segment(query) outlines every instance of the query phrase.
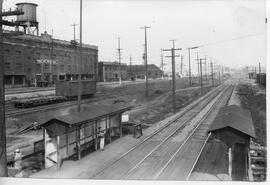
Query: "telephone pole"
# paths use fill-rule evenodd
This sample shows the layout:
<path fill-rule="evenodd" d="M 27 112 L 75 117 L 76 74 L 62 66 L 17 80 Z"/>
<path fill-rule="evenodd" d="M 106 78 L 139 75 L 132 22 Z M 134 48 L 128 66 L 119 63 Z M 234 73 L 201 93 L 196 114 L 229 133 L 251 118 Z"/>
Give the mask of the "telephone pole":
<path fill-rule="evenodd" d="M 211 69 L 212 83 L 212 87 L 214 87 L 214 78 L 213 65 L 214 63 L 212 61 L 212 56 L 211 58 L 211 63 L 210 61 Z"/>
<path fill-rule="evenodd" d="M 183 73 L 183 61 L 184 57 L 185 56 L 181 55 L 181 59 L 180 70 L 181 76 Z"/>
<path fill-rule="evenodd" d="M 189 82 L 190 88 L 192 84 L 191 79 L 191 68 L 190 55 L 190 50 L 199 48 L 201 46 L 196 46 L 194 47 L 190 47 L 186 49 L 188 49 L 189 61 Z"/>
<path fill-rule="evenodd" d="M 171 51 L 171 56 L 165 56 L 167 57 L 171 57 L 172 59 L 172 77 L 173 85 L 172 89 L 173 103 L 173 113 L 176 113 L 175 95 L 175 57 L 180 57 L 180 55 L 175 55 L 175 51 L 178 50 L 182 50 L 181 48 L 175 49 L 175 40 L 169 40 L 173 42 L 173 47 L 170 49 L 163 49 L 163 51 Z"/>
<path fill-rule="evenodd" d="M 261 83 L 261 70 L 260 61 L 259 64 L 259 83 Z"/>
<path fill-rule="evenodd" d="M 146 80 L 145 78 L 146 82 L 146 97 L 148 97 L 148 68 L 147 53 L 147 29 L 151 28 L 152 27 L 145 26 L 140 28 L 143 29 L 144 29 L 145 33 L 145 50 L 144 54 L 145 66 L 145 76 Z"/>
<path fill-rule="evenodd" d="M 51 66 L 50 71 L 51 69 L 50 73 L 51 71 L 51 80 L 50 78 L 51 82 L 49 82 L 53 84 L 53 56 L 54 50 L 53 35 L 53 30 L 52 28 L 51 42 Z"/>
<path fill-rule="evenodd" d="M 8 175 L 7 169 L 6 148 L 6 133 L 5 112 L 5 84 L 4 77 L 5 73 L 4 68 L 3 44 L 3 37 L 6 36 L 13 36 L 20 35 L 20 33 L 8 33 L 4 34 L 3 31 L 3 27 L 1 26 L 5 25 L 9 26 L 14 24 L 13 22 L 5 20 L 3 22 L 3 17 L 6 16 L 22 15 L 25 13 L 20 10 L 11 11 L 3 12 L 3 0 L 0 0 L 0 177 L 7 177 Z"/>
<path fill-rule="evenodd" d="M 222 67 L 221 78 L 223 84 L 223 74 L 224 70 L 223 72 L 223 66 L 220 67 Z"/>
<path fill-rule="evenodd" d="M 82 111 L 81 110 L 81 94 L 82 78 L 82 0 L 80 0 L 80 59 L 79 63 L 78 78 L 78 112 Z M 80 160 L 80 153 L 78 157 Z"/>
<path fill-rule="evenodd" d="M 120 37 L 116 38 L 118 39 L 118 47 L 117 52 L 118 50 L 118 55 L 119 69 L 119 83 L 121 86 L 122 81 L 121 83 L 121 51 L 122 49 L 120 47 Z"/>
<path fill-rule="evenodd" d="M 202 60 L 206 60 L 206 58 L 199 58 L 198 60 L 198 64 L 200 67 L 200 79 L 201 93 L 201 97 L 203 94 L 203 74 L 202 70 L 203 72 L 202 65 Z"/>
<path fill-rule="evenodd" d="M 199 80 L 200 71 L 199 60 L 199 53 L 197 51 L 197 57 L 196 61 L 197 59 L 198 70 L 197 68 L 198 74 L 198 82 Z"/>
<path fill-rule="evenodd" d="M 162 49 L 161 48 L 161 65 L 162 75 L 162 79 L 164 79 L 164 66 L 163 53 Z"/>
<path fill-rule="evenodd" d="M 131 70 L 132 60 L 132 56 L 130 54 L 130 59 L 129 57 L 130 61 L 129 66 L 130 64 L 129 69 L 129 75 L 131 79 Z"/>
<path fill-rule="evenodd" d="M 219 73 L 219 86 L 221 83 L 221 79 L 220 70 L 220 66 L 218 67 Z"/>
<path fill-rule="evenodd" d="M 205 67 L 205 79 L 207 79 L 207 56 L 205 56 L 205 63 L 204 61 Z"/>
<path fill-rule="evenodd" d="M 75 24 L 75 21 L 74 23 L 70 25 L 71 27 L 72 25 L 73 29 L 74 34 L 73 32 L 74 36 L 74 43 L 76 40 L 76 26 L 80 25 L 79 24 Z"/>
<path fill-rule="evenodd" d="M 4 67 L 3 48 L 3 39 L 2 20 L 2 8 L 3 2 L 4 1 L 0 0 L 0 71 L 1 69 L 0 74 L 0 177 L 7 177 L 7 167 L 6 162 L 7 164 L 6 155 L 6 134 L 5 115 L 5 94 L 4 75 Z"/>

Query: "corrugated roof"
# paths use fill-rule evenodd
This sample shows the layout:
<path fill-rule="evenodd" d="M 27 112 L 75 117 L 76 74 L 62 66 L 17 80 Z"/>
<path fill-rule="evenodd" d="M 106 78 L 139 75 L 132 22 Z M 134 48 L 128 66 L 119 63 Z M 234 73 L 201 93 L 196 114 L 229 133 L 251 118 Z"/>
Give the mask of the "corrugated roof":
<path fill-rule="evenodd" d="M 255 138 L 255 133 L 251 114 L 249 110 L 247 110 L 235 105 L 230 105 L 232 106 L 228 106 L 221 108 L 214 121 L 211 125 L 208 131 L 209 132 L 227 127 L 230 127 L 243 133 Z"/>
<path fill-rule="evenodd" d="M 85 110 L 81 112 L 78 113 L 78 112 L 62 116 L 60 116 L 53 118 L 41 125 L 42 126 L 49 124 L 53 121 L 51 120 L 56 120 L 62 122 L 62 123 L 68 125 L 66 126 L 71 126 L 79 124 L 83 124 L 83 123 L 97 120 L 107 116 L 123 112 L 130 110 L 130 107 L 122 106 L 117 106 L 115 105 L 111 106 L 97 105 L 93 105 L 92 104 L 91 109 Z"/>

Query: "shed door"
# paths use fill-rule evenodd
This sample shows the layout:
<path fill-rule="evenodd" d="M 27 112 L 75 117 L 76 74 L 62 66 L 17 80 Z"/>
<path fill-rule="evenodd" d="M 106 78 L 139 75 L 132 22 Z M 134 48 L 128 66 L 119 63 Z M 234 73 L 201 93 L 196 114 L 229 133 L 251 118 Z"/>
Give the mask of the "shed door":
<path fill-rule="evenodd" d="M 45 128 L 45 139 L 44 137 L 45 141 L 45 168 L 48 168 L 56 164 L 57 164 L 58 155 L 57 148 L 57 138 L 55 137 L 50 137 L 50 136 L 47 132 Z"/>
<path fill-rule="evenodd" d="M 247 180 L 247 157 L 246 159 L 247 153 L 247 148 L 244 144 L 240 144 L 238 143 L 234 145 L 233 153 L 232 170 L 232 180 L 237 181 L 242 181 Z"/>

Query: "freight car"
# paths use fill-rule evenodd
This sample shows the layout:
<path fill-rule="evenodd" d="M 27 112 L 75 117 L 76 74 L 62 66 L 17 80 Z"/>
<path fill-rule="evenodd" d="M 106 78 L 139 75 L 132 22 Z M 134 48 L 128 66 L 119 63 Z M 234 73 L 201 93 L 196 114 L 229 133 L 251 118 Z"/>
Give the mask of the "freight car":
<path fill-rule="evenodd" d="M 261 74 L 257 74 L 256 77 L 256 83 L 260 84 L 261 85 L 266 86 L 266 74 L 264 73 L 259 73 Z"/>
<path fill-rule="evenodd" d="M 78 85 L 79 85 L 78 81 L 59 81 L 56 83 L 55 96 L 51 96 L 41 97 L 31 98 L 13 101 L 14 106 L 17 108 L 26 108 L 38 106 L 51 104 L 63 102 L 77 99 L 78 93 Z M 93 96 L 96 92 L 96 85 L 97 85 L 95 80 L 82 80 L 82 84 L 81 89 L 82 98 L 87 98 Z"/>
<path fill-rule="evenodd" d="M 76 99 L 78 94 L 78 88 L 79 82 L 77 81 L 59 81 L 57 82 L 56 83 L 56 93 L 55 91 L 56 96 L 62 96 L 67 97 L 68 100 Z M 82 98 L 90 97 L 91 96 L 96 93 L 96 81 L 94 80 L 84 80 L 82 81 L 81 82 L 81 90 Z"/>
<path fill-rule="evenodd" d="M 248 72 L 249 78 L 250 79 L 256 79 L 256 73 L 254 72 L 250 72 L 249 74 Z"/>

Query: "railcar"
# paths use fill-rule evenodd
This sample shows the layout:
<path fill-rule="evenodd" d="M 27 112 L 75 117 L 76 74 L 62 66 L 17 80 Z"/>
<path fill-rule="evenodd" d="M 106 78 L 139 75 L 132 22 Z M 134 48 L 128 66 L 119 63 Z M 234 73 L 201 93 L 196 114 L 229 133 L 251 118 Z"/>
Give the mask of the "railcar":
<path fill-rule="evenodd" d="M 79 82 L 77 81 L 57 81 L 56 84 L 55 92 L 55 96 L 38 97 L 25 99 L 17 100 L 13 101 L 14 106 L 17 108 L 26 108 L 50 104 L 59 103 L 66 101 L 76 100 L 78 97 L 78 90 Z M 96 87 L 97 85 L 95 80 L 82 80 L 81 83 L 81 97 L 84 98 L 88 98 L 92 96 L 96 93 Z"/>
<path fill-rule="evenodd" d="M 260 84 L 261 85 L 266 86 L 266 74 L 264 73 L 259 73 L 261 74 L 257 74 L 256 77 L 256 83 Z"/>
<path fill-rule="evenodd" d="M 63 96 L 68 98 L 69 99 L 76 99 L 78 95 L 78 93 L 79 81 L 57 81 L 56 84 L 56 93 L 55 91 L 56 96 Z M 82 80 L 81 83 L 81 90 L 82 98 L 87 97 L 89 97 L 95 94 L 96 92 L 96 85 L 97 85 L 95 80 Z"/>

